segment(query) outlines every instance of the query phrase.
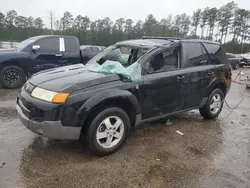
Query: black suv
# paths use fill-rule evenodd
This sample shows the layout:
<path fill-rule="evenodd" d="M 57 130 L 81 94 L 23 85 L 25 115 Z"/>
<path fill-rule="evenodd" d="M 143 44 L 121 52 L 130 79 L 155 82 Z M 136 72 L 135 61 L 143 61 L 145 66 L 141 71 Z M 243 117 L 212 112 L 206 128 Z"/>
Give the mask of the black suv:
<path fill-rule="evenodd" d="M 163 118 L 174 114 L 194 109 L 199 109 L 201 114 L 205 118 L 212 119 L 218 116 L 222 110 L 224 99 L 231 85 L 231 69 L 224 51 L 219 43 L 200 40 L 185 40 L 160 37 L 143 37 L 142 39 L 119 42 L 105 49 L 89 60 L 86 65 L 78 64 L 43 71 L 32 76 L 22 88 L 17 100 L 17 109 L 20 119 L 26 127 L 36 133 L 55 140 L 83 140 L 89 150 L 98 155 L 107 155 L 115 151 L 123 145 L 129 134 L 131 128 L 141 123 Z"/>

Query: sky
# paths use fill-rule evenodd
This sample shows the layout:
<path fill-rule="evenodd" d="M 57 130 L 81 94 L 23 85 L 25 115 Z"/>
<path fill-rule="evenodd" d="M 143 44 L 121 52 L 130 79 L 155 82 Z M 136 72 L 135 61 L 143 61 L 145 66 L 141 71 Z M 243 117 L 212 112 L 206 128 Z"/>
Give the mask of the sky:
<path fill-rule="evenodd" d="M 57 19 L 61 18 L 64 12 L 67 11 L 71 12 L 75 16 L 80 14 L 84 16 L 87 15 L 91 20 L 95 20 L 99 18 L 110 17 L 114 21 L 122 17 L 126 19 L 130 18 L 135 21 L 144 20 L 148 14 L 153 14 L 157 20 L 164 18 L 166 18 L 169 13 L 174 15 L 183 13 L 187 13 L 188 15 L 192 15 L 193 11 L 199 8 L 210 7 L 217 7 L 217 9 L 231 0 L 122 0 L 124 1 L 118 0 L 6 0 L 0 0 L 1 5 L 0 8 L 0 12 L 5 13 L 10 10 L 13 9 L 17 11 L 18 15 L 25 16 L 41 17 L 44 21 L 46 25 L 49 23 L 49 11 L 53 11 Z M 250 10 L 250 0 L 234 0 L 238 4 L 240 8 L 244 8 Z"/>

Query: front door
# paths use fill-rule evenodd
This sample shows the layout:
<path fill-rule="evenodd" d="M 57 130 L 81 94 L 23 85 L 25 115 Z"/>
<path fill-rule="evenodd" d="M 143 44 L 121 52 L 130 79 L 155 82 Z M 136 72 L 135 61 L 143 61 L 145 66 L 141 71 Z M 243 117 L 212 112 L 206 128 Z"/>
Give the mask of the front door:
<path fill-rule="evenodd" d="M 37 41 L 34 45 L 39 45 L 40 47 L 41 48 L 37 51 L 32 51 L 31 55 L 31 59 L 33 63 L 33 67 L 34 71 L 32 72 L 37 72 L 43 70 L 51 68 L 54 68 L 62 65 L 62 61 L 63 53 L 60 49 L 60 38 L 58 37 L 49 37 L 47 38 L 43 38 Z"/>
<path fill-rule="evenodd" d="M 142 118 L 145 119 L 162 115 L 182 110 L 183 108 L 184 99 L 186 84 L 186 76 L 184 72 L 178 69 L 180 56 L 179 51 L 179 47 L 175 48 L 176 49 L 162 51 L 152 56 L 145 64 L 149 65 L 142 65 L 149 67 L 142 80 L 139 85 L 143 100 L 142 113 Z"/>

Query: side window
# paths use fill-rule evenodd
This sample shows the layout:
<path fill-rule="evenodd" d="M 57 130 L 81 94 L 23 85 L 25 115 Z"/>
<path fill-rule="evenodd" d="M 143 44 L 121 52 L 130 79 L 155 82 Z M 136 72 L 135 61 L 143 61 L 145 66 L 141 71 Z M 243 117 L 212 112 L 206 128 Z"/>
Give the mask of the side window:
<path fill-rule="evenodd" d="M 67 37 L 65 38 L 64 39 L 65 47 L 65 51 L 68 52 L 75 52 L 76 51 L 76 47 L 75 40 L 73 38 L 69 38 Z"/>
<path fill-rule="evenodd" d="M 99 50 L 97 47 L 91 47 L 92 51 L 92 52 L 96 53 L 100 51 Z"/>
<path fill-rule="evenodd" d="M 201 45 L 203 56 L 203 63 L 200 64 L 203 65 L 207 65 L 212 64 L 210 59 L 209 55 L 203 45 Z"/>
<path fill-rule="evenodd" d="M 59 38 L 47 38 L 43 39 L 40 40 L 35 44 L 40 45 L 40 50 L 38 51 L 43 52 L 58 52 L 59 50 Z"/>
<path fill-rule="evenodd" d="M 161 72 L 174 70 L 178 68 L 179 58 L 179 48 L 176 48 L 176 49 L 164 51 L 157 54 L 150 58 L 149 62 L 146 63 L 147 70 L 146 72 L 148 73 Z"/>
<path fill-rule="evenodd" d="M 226 54 L 220 45 L 207 43 L 204 43 L 204 45 L 207 50 L 209 54 L 213 64 L 223 64 L 227 62 L 227 58 Z"/>
<path fill-rule="evenodd" d="M 197 66 L 203 65 L 205 63 L 203 55 L 204 51 L 204 49 L 202 49 L 202 47 L 200 43 L 183 43 L 183 49 L 187 56 L 188 62 L 185 62 L 185 65 L 186 67 Z"/>
<path fill-rule="evenodd" d="M 83 50 L 89 53 L 93 52 L 92 51 L 91 47 L 87 47 Z"/>

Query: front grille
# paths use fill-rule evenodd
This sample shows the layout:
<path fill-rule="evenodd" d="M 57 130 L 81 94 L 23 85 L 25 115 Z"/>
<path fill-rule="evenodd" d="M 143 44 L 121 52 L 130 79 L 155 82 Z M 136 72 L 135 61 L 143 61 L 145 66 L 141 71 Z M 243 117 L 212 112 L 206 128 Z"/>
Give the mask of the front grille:
<path fill-rule="evenodd" d="M 30 111 L 30 119 L 34 121 L 40 121 L 38 122 L 43 121 L 44 121 L 44 112 L 40 110 L 33 108 L 31 108 Z"/>

